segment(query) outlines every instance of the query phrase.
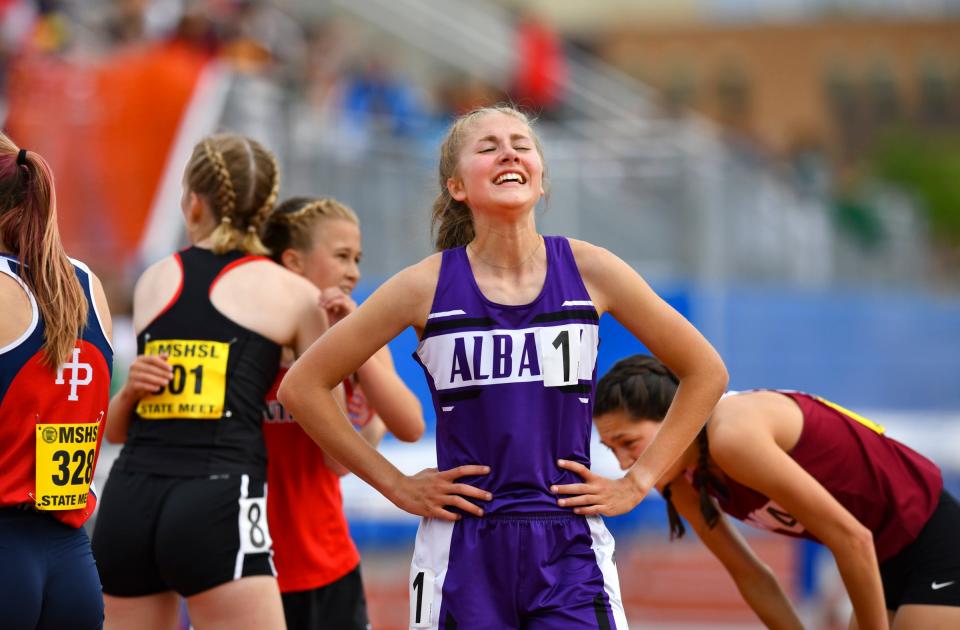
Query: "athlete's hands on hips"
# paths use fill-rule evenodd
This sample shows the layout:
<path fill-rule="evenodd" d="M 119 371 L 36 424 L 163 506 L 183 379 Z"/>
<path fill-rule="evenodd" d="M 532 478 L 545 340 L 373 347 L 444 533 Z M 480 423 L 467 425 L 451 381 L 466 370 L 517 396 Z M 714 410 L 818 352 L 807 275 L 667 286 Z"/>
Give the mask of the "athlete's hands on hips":
<path fill-rule="evenodd" d="M 326 288 L 321 291 L 320 298 L 320 307 L 324 309 L 331 325 L 339 321 L 351 313 L 356 310 L 357 306 L 354 300 L 340 288 L 335 286 Z"/>
<path fill-rule="evenodd" d="M 412 476 L 405 476 L 396 488 L 391 499 L 398 507 L 413 514 L 450 521 L 460 520 L 461 516 L 444 508 L 454 507 L 479 517 L 483 515 L 483 509 L 469 501 L 465 497 L 486 501 L 493 499 L 491 493 L 467 484 L 456 483 L 456 479 L 462 477 L 488 474 L 490 470 L 488 466 L 474 465 L 465 465 L 441 472 L 434 468 L 426 469 Z"/>
<path fill-rule="evenodd" d="M 138 400 L 149 394 L 154 394 L 167 385 L 173 377 L 173 369 L 167 361 L 167 355 L 138 355 L 131 365 L 128 373 L 127 380 L 124 386 L 125 393 L 132 399 Z"/>
<path fill-rule="evenodd" d="M 551 492 L 561 495 L 577 495 L 558 499 L 558 505 L 562 507 L 573 507 L 576 514 L 613 516 L 629 512 L 640 503 L 646 494 L 628 475 L 618 479 L 611 479 L 594 473 L 581 463 L 567 460 L 558 460 L 558 467 L 574 472 L 584 479 L 584 483 L 551 486 Z"/>

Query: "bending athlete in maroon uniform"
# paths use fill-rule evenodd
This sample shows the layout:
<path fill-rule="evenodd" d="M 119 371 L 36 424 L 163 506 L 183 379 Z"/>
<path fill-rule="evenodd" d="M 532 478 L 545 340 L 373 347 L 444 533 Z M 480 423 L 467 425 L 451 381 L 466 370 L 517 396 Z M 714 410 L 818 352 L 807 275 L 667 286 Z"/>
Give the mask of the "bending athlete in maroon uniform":
<path fill-rule="evenodd" d="M 940 472 L 934 463 L 884 434 L 883 428 L 851 411 L 816 396 L 792 391 L 761 390 L 730 394 L 722 398 L 699 437 L 657 484 L 668 502 L 672 534 L 680 536 L 684 531 L 679 512 L 729 571 L 747 602 L 770 628 L 801 628 L 800 620 L 774 576 L 718 510 L 758 527 L 820 542 L 832 551 L 854 607 L 853 628 L 960 628 L 960 549 L 955 532 L 960 531 L 960 505 L 944 490 Z M 622 466 L 629 466 L 655 437 L 661 420 L 677 389 L 677 378 L 655 358 L 638 355 L 619 361 L 600 381 L 593 415 L 603 442 L 613 450 Z"/>

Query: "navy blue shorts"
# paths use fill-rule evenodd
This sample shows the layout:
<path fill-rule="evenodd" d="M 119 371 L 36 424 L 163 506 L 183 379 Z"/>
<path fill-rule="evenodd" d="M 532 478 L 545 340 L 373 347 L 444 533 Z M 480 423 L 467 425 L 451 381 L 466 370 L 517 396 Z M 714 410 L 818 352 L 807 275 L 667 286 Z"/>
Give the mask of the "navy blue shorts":
<path fill-rule="evenodd" d="M 613 560 L 614 541 L 599 516 L 583 517 L 570 514 L 541 513 L 537 514 L 488 514 L 481 518 L 465 517 L 456 522 L 423 519 L 418 532 L 408 585 L 410 596 L 410 628 L 431 628 L 435 630 L 455 630 L 459 628 L 482 628 L 542 630 L 624 630 L 627 626 L 620 598 L 619 582 Z"/>
<path fill-rule="evenodd" d="M 88 536 L 83 528 L 72 528 L 41 512 L 10 507 L 0 509 L 0 626 L 7 630 L 29 629 L 57 629 L 68 628 L 82 630 L 102 628 L 104 619 L 104 609 L 101 585 Z"/>

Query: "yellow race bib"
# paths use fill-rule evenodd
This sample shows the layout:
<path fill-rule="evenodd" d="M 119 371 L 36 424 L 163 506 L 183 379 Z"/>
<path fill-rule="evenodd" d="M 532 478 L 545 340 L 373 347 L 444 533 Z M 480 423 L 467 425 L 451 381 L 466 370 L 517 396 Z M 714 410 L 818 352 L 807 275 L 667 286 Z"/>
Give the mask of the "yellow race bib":
<path fill-rule="evenodd" d="M 146 343 L 144 353 L 148 355 L 165 355 L 173 370 L 173 376 L 169 383 L 158 393 L 146 396 L 138 403 L 137 412 L 144 419 L 186 418 L 191 419 L 221 419 L 224 409 L 227 361 L 229 352 L 229 343 L 202 340 L 157 340 Z"/>
<path fill-rule="evenodd" d="M 86 424 L 78 423 L 63 424 L 59 423 L 36 424 L 36 508 L 40 510 L 67 510 L 85 507 L 94 467 L 100 422 Z"/>

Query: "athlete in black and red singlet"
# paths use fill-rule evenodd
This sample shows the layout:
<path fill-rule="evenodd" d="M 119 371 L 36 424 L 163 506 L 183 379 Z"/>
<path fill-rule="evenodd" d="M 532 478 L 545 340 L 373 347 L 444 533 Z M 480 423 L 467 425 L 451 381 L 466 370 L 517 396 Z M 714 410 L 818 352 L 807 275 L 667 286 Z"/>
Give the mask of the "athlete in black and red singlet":
<path fill-rule="evenodd" d="M 317 305 L 320 293 L 307 281 L 267 259 L 257 231 L 278 195 L 279 175 L 273 156 L 257 142 L 231 134 L 208 137 L 197 145 L 185 170 L 182 204 L 190 247 L 147 268 L 136 285 L 133 312 L 139 352 L 124 388 L 114 396 L 108 418 L 107 439 L 126 443 L 107 481 L 92 544 L 104 586 L 107 627 L 124 628 L 170 628 L 179 611 L 178 595 L 186 598 L 191 621 L 198 628 L 222 623 L 224 627 L 282 628 L 283 614 L 271 559 L 271 539 L 267 522 L 266 455 L 261 429 L 263 400 L 275 378 L 283 346 L 299 354 L 326 328 L 326 318 Z"/>
<path fill-rule="evenodd" d="M 731 574 L 748 603 L 769 627 L 800 628 L 799 618 L 770 570 L 760 562 L 720 511 L 758 527 L 820 542 L 831 550 L 853 604 L 854 628 L 960 628 L 960 506 L 944 488 L 938 466 L 899 442 L 886 436 L 882 427 L 852 411 L 812 394 L 781 390 L 758 390 L 728 394 L 721 399 L 698 439 L 657 483 L 668 503 L 673 536 L 685 532 L 678 511 Z M 639 355 L 619 361 L 600 381 L 593 417 L 602 439 L 615 453 L 622 467 L 629 466 L 652 441 L 677 388 L 677 378 L 656 358 Z"/>
<path fill-rule="evenodd" d="M 0 467 L 0 626 L 7 628 L 61 628 L 94 629 L 102 626 L 104 614 L 100 582 L 83 524 L 96 508 L 96 491 L 91 482 L 97 460 L 109 397 L 112 359 L 110 340 L 110 315 L 101 284 L 84 264 L 67 258 L 60 244 L 53 193 L 53 175 L 47 163 L 37 154 L 16 148 L 6 136 L 0 133 L 0 313 Z"/>

